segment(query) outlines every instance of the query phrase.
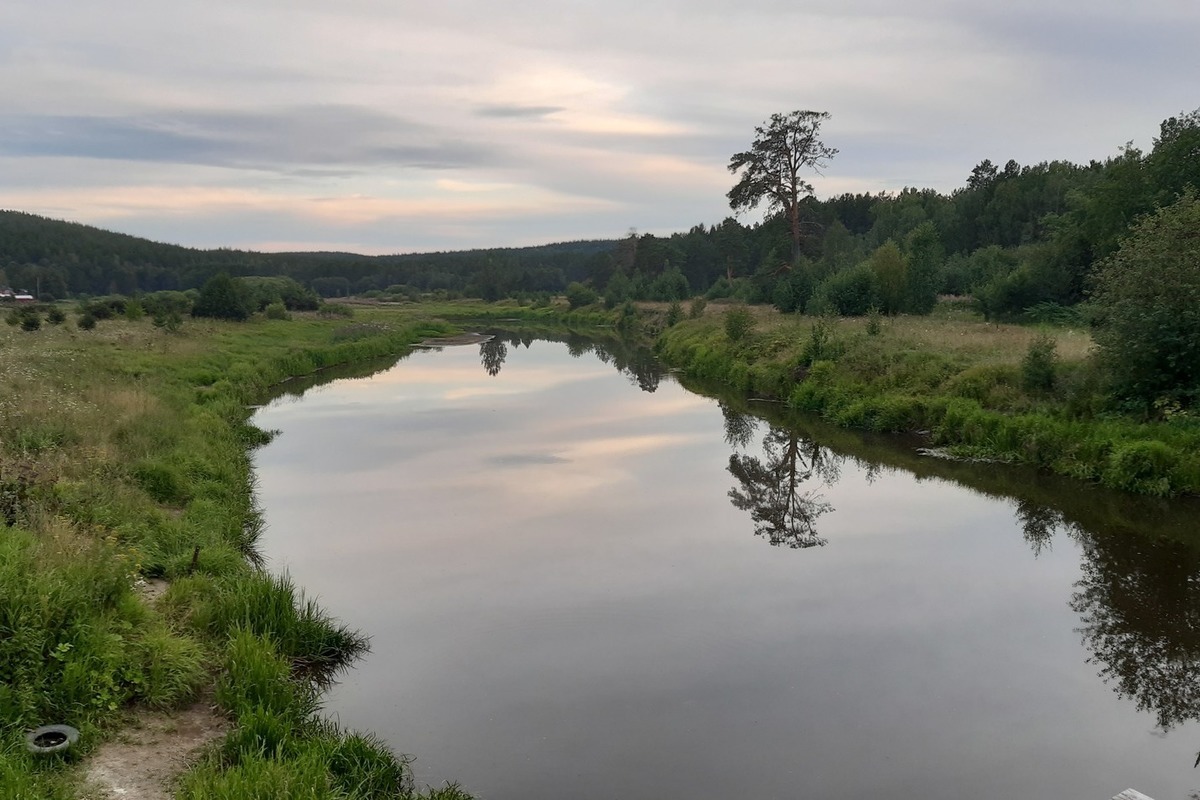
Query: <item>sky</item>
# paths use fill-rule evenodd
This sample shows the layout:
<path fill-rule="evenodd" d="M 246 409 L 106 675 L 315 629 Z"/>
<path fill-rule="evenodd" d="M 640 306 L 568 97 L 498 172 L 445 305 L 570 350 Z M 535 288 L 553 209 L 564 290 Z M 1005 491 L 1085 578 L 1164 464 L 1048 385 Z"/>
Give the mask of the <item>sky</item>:
<path fill-rule="evenodd" d="M 1200 107 L 1200 5 L 1194 0 L 908 0 L 754 0 L 462 1 L 329 0 L 8 0 L 0 6 L 0 206 L 188 246 L 391 253 L 465 249 L 625 236 L 630 230 L 665 235 L 732 215 L 725 195 L 735 180 L 725 167 L 769 115 L 804 109 L 830 112 L 821 138 L 840 152 L 812 182 L 818 196 L 929 187 L 950 192 L 981 162 L 1105 159 L 1127 142 L 1149 149 L 1162 119 Z"/>

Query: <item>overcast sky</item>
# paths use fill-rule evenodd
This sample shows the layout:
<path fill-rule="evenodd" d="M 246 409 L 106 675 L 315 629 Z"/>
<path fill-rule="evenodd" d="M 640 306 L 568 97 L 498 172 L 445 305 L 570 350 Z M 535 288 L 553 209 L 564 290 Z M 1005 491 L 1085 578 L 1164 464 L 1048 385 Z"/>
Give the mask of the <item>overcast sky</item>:
<path fill-rule="evenodd" d="M 962 185 L 976 162 L 1104 159 L 1129 140 L 1148 148 L 1162 119 L 1200 106 L 1200 3 L 1195 0 L 907 0 L 672 0 L 411 2 L 407 0 L 6 0 L 0 8 L 0 205 L 191 246 L 346 250 L 375 253 L 519 245 L 624 235 L 630 228 L 662 235 L 728 217 L 729 156 L 748 145 L 755 127 L 773 112 L 809 109 L 831 112 L 822 137 L 840 152 L 822 176 L 811 176 L 818 195 L 926 186 L 948 191 Z"/>

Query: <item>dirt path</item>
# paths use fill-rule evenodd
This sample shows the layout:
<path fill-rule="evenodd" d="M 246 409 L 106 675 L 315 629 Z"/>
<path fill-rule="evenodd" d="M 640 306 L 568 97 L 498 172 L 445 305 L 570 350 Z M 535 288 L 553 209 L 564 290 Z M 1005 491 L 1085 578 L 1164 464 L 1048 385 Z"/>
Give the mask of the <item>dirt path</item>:
<path fill-rule="evenodd" d="M 130 800 L 169 800 L 172 796 L 173 782 L 195 759 L 206 744 L 225 735 L 229 722 L 215 711 L 210 697 L 181 710 L 172 712 L 145 712 L 113 739 L 101 745 L 82 766 L 84 791 L 81 797 L 91 800 L 126 798 Z"/>
<path fill-rule="evenodd" d="M 217 711 L 211 695 L 203 695 L 200 700 L 183 709 L 169 712 L 141 711 L 131 723 L 97 749 L 81 766 L 82 780 L 82 797 L 86 800 L 170 800 L 176 780 L 194 761 L 208 743 L 225 735 L 229 727 L 228 721 Z M 152 579 L 136 585 L 145 602 L 153 604 L 167 588 L 167 581 Z"/>

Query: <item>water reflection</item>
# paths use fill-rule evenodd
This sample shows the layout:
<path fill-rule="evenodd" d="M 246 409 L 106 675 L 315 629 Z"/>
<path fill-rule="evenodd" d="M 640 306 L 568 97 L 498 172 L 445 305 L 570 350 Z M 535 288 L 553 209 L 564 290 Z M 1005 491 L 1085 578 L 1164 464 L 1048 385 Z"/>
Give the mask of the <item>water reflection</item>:
<path fill-rule="evenodd" d="M 504 362 L 508 355 L 508 349 L 506 341 L 500 336 L 495 336 L 480 344 L 480 355 L 482 365 L 489 376 L 496 377 L 499 373 Z"/>
<path fill-rule="evenodd" d="M 767 539 L 772 546 L 786 546 L 794 549 L 825 545 L 827 541 L 816 532 L 816 520 L 833 508 L 814 487 L 805 488 L 804 484 L 815 477 L 827 486 L 839 480 L 842 458 L 813 441 L 803 438 L 796 430 L 768 425 L 761 446 L 762 457 L 736 453 L 730 455 L 728 470 L 740 485 L 729 490 L 728 495 L 734 507 L 749 512 L 755 524 L 755 534 Z M 746 447 L 758 428 L 757 420 L 722 403 L 726 441 L 736 447 Z"/>
<path fill-rule="evenodd" d="M 862 796 L 926 792 L 930 763 L 952 764 L 928 795 L 996 798 L 1041 793 L 1102 797 L 1112 781 L 1137 785 L 1157 797 L 1182 796 L 1192 774 L 1191 726 L 1156 740 L 1146 736 L 1149 713 L 1163 731 L 1200 718 L 1200 544 L 1195 543 L 1196 507 L 1137 500 L 1014 467 L 922 458 L 914 451 L 925 442 L 849 431 L 738 398 L 720 402 L 721 419 L 704 402 L 677 403 L 677 389 L 648 353 L 610 342 L 552 333 L 577 359 L 590 353 L 622 374 L 607 382 L 595 364 L 573 365 L 560 346 L 526 348 L 536 336 L 509 332 L 479 351 L 453 348 L 380 382 L 376 416 L 341 402 L 355 426 L 330 431 L 328 408 L 285 434 L 274 448 L 310 436 L 316 444 L 276 463 L 278 548 L 298 546 L 292 530 L 341 495 L 355 500 L 337 508 L 342 517 L 368 507 L 364 478 L 379 450 L 339 476 L 304 477 L 334 442 L 395 439 L 397 468 L 409 475 L 455 476 L 455 486 L 440 477 L 398 498 L 393 469 L 381 470 L 380 524 L 354 516 L 352 546 L 329 549 L 325 530 L 314 526 L 308 582 L 335 597 L 337 576 L 346 581 L 339 611 L 379 636 L 380 655 L 332 705 L 351 703 L 367 727 L 386 726 L 397 742 L 450 766 L 426 776 L 463 775 L 497 798 L 547 795 L 567 784 L 582 798 L 612 794 L 602 776 L 633 775 L 639 791 L 660 796 Z M 549 487 L 584 486 L 552 513 L 527 513 L 528 497 L 511 488 L 543 474 Z M 443 360 L 449 365 L 429 404 L 448 424 L 433 427 L 395 399 L 432 381 L 426 373 Z M 806 548 L 837 541 L 819 558 L 786 558 L 744 535 L 749 514 L 755 534 L 777 547 Z M 598 463 L 621 481 L 621 503 L 594 487 Z M 581 382 L 546 381 L 540 396 L 530 375 L 568 375 L 580 366 Z M 504 426 L 495 426 L 496 397 L 512 398 Z M 451 379 L 474 381 L 443 409 Z M 502 428 L 485 451 L 469 433 Z M 398 503 L 414 511 L 404 527 L 391 522 Z M 640 446 L 669 437 L 688 449 Z M 394 564 L 421 564 L 396 582 Z M 828 525 L 834 502 L 842 512 L 834 535 Z"/>
<path fill-rule="evenodd" d="M 1061 513 L 1047 506 L 1023 497 L 1016 500 L 1016 515 L 1024 538 L 1030 545 L 1035 557 L 1041 555 L 1043 550 L 1050 547 L 1055 532 L 1064 524 Z"/>
<path fill-rule="evenodd" d="M 1151 539 L 1134 527 L 1099 525 L 1027 497 L 1016 498 L 1016 515 L 1024 537 L 1037 557 L 1050 545 L 1057 531 L 1079 542 L 1081 550 L 1081 577 L 1070 600 L 1070 608 L 1080 615 L 1079 633 L 1090 653 L 1089 662 L 1100 667 L 1098 676 L 1121 697 L 1133 701 L 1139 710 L 1153 714 L 1156 726 L 1164 732 L 1188 721 L 1200 720 L 1200 549 L 1190 542 L 1165 537 Z M 1152 512 L 1147 514 L 1147 529 L 1154 529 Z M 1145 501 L 1129 501 L 1148 508 Z"/>
<path fill-rule="evenodd" d="M 1081 616 L 1083 642 L 1092 653 L 1090 661 L 1101 666 L 1099 676 L 1121 696 L 1134 701 L 1139 709 L 1153 713 L 1159 728 L 1165 731 L 1187 721 L 1200 719 L 1200 550 L 1172 540 L 1148 541 L 1140 537 L 1126 535 L 1094 536 L 1080 535 L 1085 558 L 1070 606 Z"/>
<path fill-rule="evenodd" d="M 532 342 L 538 339 L 563 342 L 572 358 L 579 358 L 590 353 L 603 363 L 611 365 L 643 391 L 653 393 L 658 389 L 664 374 L 661 364 L 650 350 L 632 345 L 617 338 L 601 339 L 572 332 L 564 335 L 541 332 L 534 334 L 527 330 L 512 331 L 491 331 L 492 338 L 480 344 L 480 357 L 482 366 L 490 376 L 497 377 L 509 353 L 509 345 L 529 347 Z"/>

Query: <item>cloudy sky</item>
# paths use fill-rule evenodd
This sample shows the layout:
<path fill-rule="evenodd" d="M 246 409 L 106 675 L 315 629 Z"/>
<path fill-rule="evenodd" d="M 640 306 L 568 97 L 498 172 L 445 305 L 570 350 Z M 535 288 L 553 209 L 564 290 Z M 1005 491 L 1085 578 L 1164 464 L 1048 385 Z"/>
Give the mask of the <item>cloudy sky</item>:
<path fill-rule="evenodd" d="M 1200 107 L 1200 7 L 1195 0 L 908 0 L 640 0 L 417 3 L 409 0 L 6 0 L 0 11 L 0 205 L 191 246 L 347 250 L 376 253 L 534 244 L 560 240 L 622 237 L 629 229 L 664 234 L 726 217 L 729 156 L 748 145 L 755 126 L 772 113 L 807 108 L 831 112 L 822 137 L 840 153 L 813 183 L 818 195 L 927 186 L 947 190 L 960 186 L 978 161 L 1088 160 L 1113 155 L 1127 140 L 1148 148 L 1162 118 Z"/>

